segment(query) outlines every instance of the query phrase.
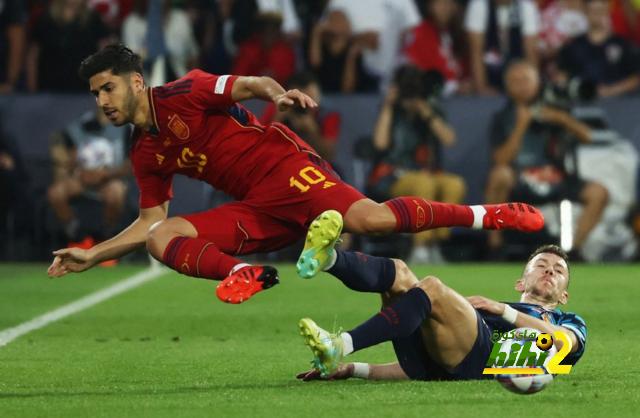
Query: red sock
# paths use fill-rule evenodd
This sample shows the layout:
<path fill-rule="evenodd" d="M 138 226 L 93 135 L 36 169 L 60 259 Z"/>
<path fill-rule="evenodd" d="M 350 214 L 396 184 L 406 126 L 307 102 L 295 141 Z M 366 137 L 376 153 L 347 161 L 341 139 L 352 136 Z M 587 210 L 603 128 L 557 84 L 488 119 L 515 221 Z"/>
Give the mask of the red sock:
<path fill-rule="evenodd" d="M 472 226 L 474 218 L 474 214 L 470 207 L 461 205 L 443 203 L 432 201 L 428 201 L 422 198 L 412 197 L 400 197 L 384 202 L 392 211 L 396 218 L 396 227 L 394 232 L 409 232 L 413 233 L 441 227 L 461 226 L 468 227 Z"/>
<path fill-rule="evenodd" d="M 215 280 L 221 280 L 227 277 L 232 268 L 242 262 L 234 258 L 221 252 L 217 246 L 211 242 L 202 239 L 177 236 L 171 240 L 166 249 L 163 256 L 163 262 L 169 267 L 185 275 Z"/>

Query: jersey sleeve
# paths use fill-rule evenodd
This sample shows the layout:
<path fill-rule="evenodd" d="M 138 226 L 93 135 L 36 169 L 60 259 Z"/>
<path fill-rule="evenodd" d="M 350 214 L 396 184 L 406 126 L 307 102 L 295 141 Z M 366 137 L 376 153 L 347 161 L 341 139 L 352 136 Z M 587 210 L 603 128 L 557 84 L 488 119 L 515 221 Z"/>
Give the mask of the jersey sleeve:
<path fill-rule="evenodd" d="M 580 346 L 576 352 L 568 355 L 562 364 L 574 364 L 578 361 L 585 351 L 587 334 L 586 325 L 585 321 L 579 316 L 573 313 L 569 312 L 563 314 L 560 318 L 557 325 L 561 326 L 570 330 L 575 334 Z"/>
<path fill-rule="evenodd" d="M 134 165 L 133 170 L 140 193 L 140 198 L 139 203 L 140 209 L 147 209 L 158 206 L 173 198 L 172 186 L 173 174 L 150 173 L 138 168 Z"/>
<path fill-rule="evenodd" d="M 191 105 L 198 109 L 204 110 L 218 108 L 223 108 L 231 106 L 235 103 L 231 98 L 232 87 L 238 77 L 233 75 L 213 75 L 200 70 L 193 70 L 185 76 L 182 80 L 186 80 L 191 79 L 192 81 L 190 94 L 187 95 Z"/>

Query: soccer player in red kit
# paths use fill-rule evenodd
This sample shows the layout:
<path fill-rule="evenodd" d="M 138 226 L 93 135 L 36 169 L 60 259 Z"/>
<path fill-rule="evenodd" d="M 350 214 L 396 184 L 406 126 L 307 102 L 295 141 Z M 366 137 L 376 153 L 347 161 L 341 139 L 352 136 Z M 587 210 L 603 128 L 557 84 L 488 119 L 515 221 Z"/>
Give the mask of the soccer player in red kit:
<path fill-rule="evenodd" d="M 254 115 L 236 102 L 255 98 L 273 102 L 281 112 L 297 106 L 313 108 L 317 104 L 298 90 L 286 91 L 270 77 L 215 76 L 196 69 L 180 79 L 160 87 L 149 88 L 143 80 L 140 57 L 123 45 L 110 45 L 87 58 L 81 65 L 78 75 L 87 80 L 98 104 L 113 124 L 119 126 L 130 123 L 135 127 L 130 148 L 130 156 L 140 193 L 140 216 L 120 234 L 87 250 L 70 248 L 54 251 L 55 258 L 48 270 L 49 277 L 59 277 L 71 272 L 82 272 L 103 261 L 120 257 L 145 245 L 152 256 L 174 270 L 190 276 L 223 281 L 218 287 L 218 297 L 229 303 L 241 303 L 257 292 L 278 283 L 277 270 L 268 266 L 250 266 L 236 259 L 234 255 L 274 251 L 290 245 L 305 235 L 314 218 L 331 208 L 343 216 L 345 231 L 361 234 L 384 234 L 394 232 L 419 232 L 430 228 L 460 226 L 493 229 L 510 228 L 529 232 L 541 229 L 545 222 L 539 212 L 528 205 L 510 204 L 487 206 L 465 206 L 439 203 L 412 197 L 397 198 L 381 204 L 368 199 L 341 180 L 310 146 L 281 124 L 261 125 Z M 168 208 L 172 196 L 172 178 L 177 173 L 203 181 L 235 197 L 237 201 L 201 213 L 167 218 Z"/>

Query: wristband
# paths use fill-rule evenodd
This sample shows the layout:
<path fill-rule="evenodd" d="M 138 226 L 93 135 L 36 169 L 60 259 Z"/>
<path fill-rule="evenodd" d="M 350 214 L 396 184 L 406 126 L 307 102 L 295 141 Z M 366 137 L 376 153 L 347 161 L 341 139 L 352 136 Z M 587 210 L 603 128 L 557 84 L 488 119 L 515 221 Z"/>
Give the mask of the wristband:
<path fill-rule="evenodd" d="M 503 313 L 501 316 L 504 320 L 513 325 L 516 321 L 518 313 L 518 311 L 513 308 L 509 305 L 505 303 L 505 308 Z"/>
<path fill-rule="evenodd" d="M 370 369 L 370 365 L 367 363 L 353 363 L 354 367 L 353 376 L 354 378 L 367 379 L 369 378 Z"/>

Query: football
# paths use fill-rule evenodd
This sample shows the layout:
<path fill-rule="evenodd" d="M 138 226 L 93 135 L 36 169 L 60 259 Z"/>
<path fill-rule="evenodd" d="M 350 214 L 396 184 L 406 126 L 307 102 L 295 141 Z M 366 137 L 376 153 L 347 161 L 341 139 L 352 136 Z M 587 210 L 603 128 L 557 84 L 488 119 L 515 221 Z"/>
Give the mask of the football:
<path fill-rule="evenodd" d="M 522 369 L 522 373 L 514 374 L 500 374 L 496 375 L 496 379 L 501 386 L 510 391 L 519 394 L 533 394 L 541 391 L 553 381 L 553 375 L 548 373 L 544 367 L 557 352 L 552 340 L 548 334 L 541 333 L 539 330 L 528 328 L 519 328 L 514 331 L 514 338 L 502 342 L 501 352 L 506 352 L 506 359 L 515 358 L 514 365 L 505 367 Z M 528 365 L 528 360 L 523 361 L 521 366 L 517 366 L 518 358 L 522 351 L 526 351 L 525 346 L 528 342 L 528 358 L 535 354 L 536 363 L 533 365 Z M 546 350 L 542 350 L 538 347 L 537 343 L 541 335 L 546 336 L 545 343 Z M 527 373 L 527 369 L 540 368 L 544 371 L 544 374 L 535 374 Z M 546 355 L 542 364 L 538 364 L 542 354 Z"/>

